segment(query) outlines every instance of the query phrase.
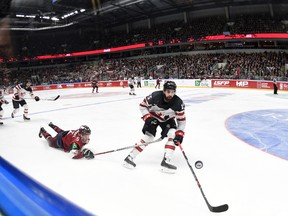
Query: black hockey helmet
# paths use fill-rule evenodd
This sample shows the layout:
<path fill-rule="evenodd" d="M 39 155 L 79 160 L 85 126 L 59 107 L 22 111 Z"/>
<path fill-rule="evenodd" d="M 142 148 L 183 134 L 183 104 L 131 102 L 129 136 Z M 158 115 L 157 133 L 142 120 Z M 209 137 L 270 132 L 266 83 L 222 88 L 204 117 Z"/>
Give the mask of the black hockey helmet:
<path fill-rule="evenodd" d="M 166 91 L 168 89 L 177 91 L 176 90 L 177 86 L 175 82 L 173 81 L 167 81 L 163 86 L 163 91 Z"/>
<path fill-rule="evenodd" d="M 91 133 L 91 129 L 86 125 L 81 125 L 79 129 L 79 133 L 83 135 L 90 135 Z"/>
<path fill-rule="evenodd" d="M 32 85 L 32 81 L 29 79 L 27 79 L 27 81 L 26 79 L 24 83 L 26 84 L 30 83 L 30 85 Z"/>

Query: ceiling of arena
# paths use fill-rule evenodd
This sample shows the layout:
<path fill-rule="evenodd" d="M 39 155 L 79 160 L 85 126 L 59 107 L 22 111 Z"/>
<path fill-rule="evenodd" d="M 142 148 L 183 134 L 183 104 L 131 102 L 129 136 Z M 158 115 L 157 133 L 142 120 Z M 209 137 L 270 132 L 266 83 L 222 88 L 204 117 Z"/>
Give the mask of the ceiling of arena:
<path fill-rule="evenodd" d="M 11 27 L 18 30 L 23 29 L 29 30 L 38 29 L 58 28 L 79 23 L 82 25 L 92 25 L 113 26 L 142 19 L 186 11 L 198 10 L 228 6 L 233 6 L 255 4 L 266 4 L 287 3 L 287 0 L 12 0 L 10 11 L 8 12 L 8 7 L 7 5 L 11 0 L 0 0 L 0 14 L 10 14 L 11 20 L 12 20 Z"/>

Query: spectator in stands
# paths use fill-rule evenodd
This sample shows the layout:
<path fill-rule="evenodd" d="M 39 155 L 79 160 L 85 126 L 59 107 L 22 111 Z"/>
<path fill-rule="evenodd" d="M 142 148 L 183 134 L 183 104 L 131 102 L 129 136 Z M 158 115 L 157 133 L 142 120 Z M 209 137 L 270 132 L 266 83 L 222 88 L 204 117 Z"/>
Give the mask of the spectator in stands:
<path fill-rule="evenodd" d="M 10 33 L 11 35 L 10 28 L 10 24 L 9 26 L 10 20 L 8 13 L 10 8 L 10 4 L 11 0 L 4 0 L 2 4 L 1 2 L 0 15 L 0 58 L 10 58 L 12 55 L 12 50 L 13 50 L 11 38 Z"/>

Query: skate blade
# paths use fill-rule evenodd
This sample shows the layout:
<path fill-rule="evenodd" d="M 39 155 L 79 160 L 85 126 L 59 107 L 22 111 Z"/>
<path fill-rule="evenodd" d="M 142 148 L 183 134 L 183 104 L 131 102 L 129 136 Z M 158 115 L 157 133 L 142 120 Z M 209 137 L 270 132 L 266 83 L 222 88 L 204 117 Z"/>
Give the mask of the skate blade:
<path fill-rule="evenodd" d="M 169 174 L 175 174 L 176 172 L 176 170 L 163 167 L 162 169 L 161 167 L 161 172 Z"/>
<path fill-rule="evenodd" d="M 132 169 L 131 170 L 135 168 L 134 166 L 128 163 L 124 163 L 123 166 L 128 169 Z"/>

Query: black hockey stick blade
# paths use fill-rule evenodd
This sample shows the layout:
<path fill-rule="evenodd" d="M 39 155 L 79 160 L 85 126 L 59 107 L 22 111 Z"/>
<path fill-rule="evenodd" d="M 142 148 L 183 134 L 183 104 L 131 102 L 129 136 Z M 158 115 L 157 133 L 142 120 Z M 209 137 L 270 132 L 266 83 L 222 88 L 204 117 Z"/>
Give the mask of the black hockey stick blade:
<path fill-rule="evenodd" d="M 209 205 L 209 208 L 211 212 L 218 213 L 224 212 L 228 210 L 229 206 L 226 204 L 223 205 L 214 207 Z"/>
<path fill-rule="evenodd" d="M 60 95 L 58 95 L 54 98 L 42 99 L 42 100 L 55 101 L 58 99 L 59 99 Z"/>
<path fill-rule="evenodd" d="M 57 101 L 55 100 L 59 99 L 60 95 L 58 95 L 52 100 Z"/>

